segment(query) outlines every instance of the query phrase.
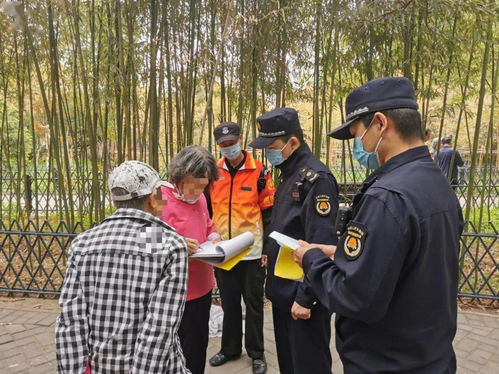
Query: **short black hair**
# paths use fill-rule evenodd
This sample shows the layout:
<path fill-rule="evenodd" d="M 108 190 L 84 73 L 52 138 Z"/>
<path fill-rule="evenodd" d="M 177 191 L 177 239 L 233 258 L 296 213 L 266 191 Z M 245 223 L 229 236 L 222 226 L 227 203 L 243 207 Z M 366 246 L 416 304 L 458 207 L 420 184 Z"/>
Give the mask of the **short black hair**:
<path fill-rule="evenodd" d="M 280 138 L 283 142 L 287 143 L 291 137 L 295 137 L 301 142 L 299 143 L 304 143 L 304 135 L 302 130 L 298 130 L 294 132 L 293 133 L 284 135 L 285 136 L 278 137 L 279 140 Z"/>
<path fill-rule="evenodd" d="M 395 109 L 385 110 L 379 111 L 382 113 L 393 121 L 398 132 L 404 141 L 416 138 L 423 140 L 424 138 L 422 128 L 421 114 L 417 110 L 408 108 L 397 108 Z M 371 123 L 375 113 L 370 113 L 360 118 L 360 119 L 366 127 Z"/>
<path fill-rule="evenodd" d="M 147 199 L 150 194 L 146 195 L 139 196 L 128 200 L 113 200 L 114 205 L 118 208 L 134 209 L 143 210 L 145 203 Z M 114 196 L 120 196 L 128 194 L 126 190 L 120 187 L 114 187 L 111 191 Z"/>

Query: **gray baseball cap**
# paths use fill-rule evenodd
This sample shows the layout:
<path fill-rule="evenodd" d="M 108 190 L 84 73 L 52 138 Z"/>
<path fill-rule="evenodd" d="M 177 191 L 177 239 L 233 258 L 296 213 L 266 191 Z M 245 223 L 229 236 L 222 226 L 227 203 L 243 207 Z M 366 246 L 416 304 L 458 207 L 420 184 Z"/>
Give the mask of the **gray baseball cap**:
<path fill-rule="evenodd" d="M 149 165 L 139 161 L 131 160 L 133 161 L 126 161 L 113 169 L 108 178 L 108 185 L 111 192 L 112 200 L 119 201 L 129 200 L 133 198 L 151 194 L 155 189 L 161 186 L 174 187 L 169 182 L 161 180 L 161 179 L 157 171 Z M 128 193 L 119 196 L 112 193 L 113 188 L 123 188 Z"/>

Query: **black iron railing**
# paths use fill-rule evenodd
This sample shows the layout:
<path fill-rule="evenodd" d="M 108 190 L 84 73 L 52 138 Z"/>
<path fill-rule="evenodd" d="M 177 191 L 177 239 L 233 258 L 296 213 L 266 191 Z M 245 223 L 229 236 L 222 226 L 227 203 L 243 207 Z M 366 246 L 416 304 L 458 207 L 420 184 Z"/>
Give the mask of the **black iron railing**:
<path fill-rule="evenodd" d="M 65 180 L 64 184 L 67 190 L 64 196 L 60 193 L 59 175 L 54 171 L 39 171 L 35 172 L 14 173 L 0 175 L 0 219 L 7 220 L 18 218 L 21 211 L 25 216 L 48 218 L 58 213 L 64 212 L 65 207 L 84 216 L 90 211 L 92 204 L 97 204 L 92 200 L 90 191 L 95 188 L 102 192 L 103 200 L 98 202 L 109 210 L 112 209 L 112 203 L 107 193 L 106 182 L 101 174 L 94 180 L 89 173 L 72 171 L 69 176 L 70 184 Z M 489 166 L 480 168 L 475 171 L 475 175 L 473 192 L 468 200 L 470 173 L 469 167 L 461 168 L 459 172 L 458 184 L 455 191 L 463 207 L 468 205 L 475 210 L 485 208 L 489 210 L 499 209 L 499 170 Z M 366 176 L 366 169 L 359 166 L 345 169 L 338 166 L 330 168 L 337 179 L 343 197 L 352 196 Z M 72 206 L 66 206 L 69 201 Z M 163 176 L 166 171 L 162 171 Z"/>
<path fill-rule="evenodd" d="M 13 220 L 8 226 L 0 222 L 0 291 L 12 292 L 28 294 L 58 294 L 61 288 L 66 267 L 66 257 L 72 240 L 78 233 L 83 231 L 82 225 L 78 225 L 71 229 L 63 221 L 56 225 L 52 225 L 48 222 L 38 225 L 30 220 L 26 225 Z"/>
<path fill-rule="evenodd" d="M 15 221 L 8 225 L 0 223 L 0 292 L 46 295 L 55 295 L 59 293 L 66 267 L 66 258 L 72 239 L 83 230 L 81 223 L 71 228 L 63 222 L 56 225 L 46 222 L 38 226 L 31 221 L 23 225 Z M 458 297 L 464 301 L 473 300 L 485 305 L 494 305 L 499 306 L 499 271 L 498 267 L 499 255 L 499 234 L 492 225 L 486 229 L 492 233 L 479 232 L 472 224 L 468 224 L 461 238 L 460 275 L 458 291 Z"/>
<path fill-rule="evenodd" d="M 461 235 L 460 256 L 460 275 L 458 289 L 458 296 L 463 300 L 478 299 L 481 304 L 490 305 L 494 304 L 499 307 L 499 233 L 491 222 L 486 227 L 490 233 L 476 232 L 478 231 L 472 223 L 468 223 L 465 232 Z"/>

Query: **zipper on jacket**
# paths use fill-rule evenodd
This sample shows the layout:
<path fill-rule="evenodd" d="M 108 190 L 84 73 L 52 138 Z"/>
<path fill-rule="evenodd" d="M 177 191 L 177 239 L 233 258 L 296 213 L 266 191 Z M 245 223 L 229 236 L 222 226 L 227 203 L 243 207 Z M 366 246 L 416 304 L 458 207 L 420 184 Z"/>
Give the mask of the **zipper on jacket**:
<path fill-rule="evenodd" d="M 234 178 L 230 172 L 229 173 L 229 174 L 231 178 L 230 188 L 229 203 L 228 225 L 229 237 L 230 240 L 232 238 L 231 231 L 231 215 L 232 211 L 231 206 L 232 202 L 233 184 Z"/>

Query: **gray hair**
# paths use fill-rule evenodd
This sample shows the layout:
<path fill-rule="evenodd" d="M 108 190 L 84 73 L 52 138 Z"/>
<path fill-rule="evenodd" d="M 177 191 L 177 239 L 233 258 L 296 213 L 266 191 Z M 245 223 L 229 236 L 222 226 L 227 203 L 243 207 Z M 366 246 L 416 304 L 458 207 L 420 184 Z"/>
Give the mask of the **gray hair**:
<path fill-rule="evenodd" d="M 125 200 L 113 200 L 114 205 L 118 208 L 133 209 L 144 210 L 144 206 L 147 199 L 150 194 L 144 195 Z M 114 187 L 116 188 L 111 189 L 112 194 L 116 196 L 120 196 L 127 195 L 128 191 L 123 188 L 119 187 Z"/>
<path fill-rule="evenodd" d="M 190 175 L 195 178 L 203 178 L 207 177 L 210 184 L 218 179 L 218 168 L 214 156 L 203 147 L 195 145 L 190 145 L 180 151 L 170 163 L 168 171 L 168 176 L 170 181 L 175 184 L 179 182 L 185 177 Z"/>

